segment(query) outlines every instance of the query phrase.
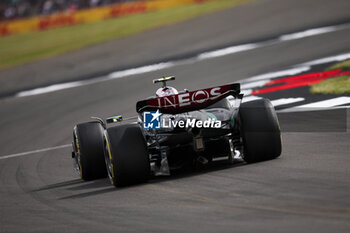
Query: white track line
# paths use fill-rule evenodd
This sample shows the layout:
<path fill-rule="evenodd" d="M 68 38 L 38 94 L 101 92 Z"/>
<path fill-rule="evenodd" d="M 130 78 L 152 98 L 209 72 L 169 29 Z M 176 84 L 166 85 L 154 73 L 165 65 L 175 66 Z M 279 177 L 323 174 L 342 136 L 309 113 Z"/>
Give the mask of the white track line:
<path fill-rule="evenodd" d="M 309 66 L 299 66 L 301 67 L 296 67 L 278 71 L 272 72 L 267 73 L 255 76 L 253 76 L 249 78 L 238 81 L 242 83 L 244 83 L 246 86 L 247 84 L 246 83 L 254 82 L 255 83 L 259 83 L 263 80 L 268 80 L 274 78 L 285 76 L 290 76 L 298 74 L 310 70 L 311 67 Z"/>
<path fill-rule="evenodd" d="M 23 97 L 37 95 L 67 89 L 92 84 L 125 77 L 133 75 L 145 73 L 159 70 L 174 66 L 175 63 L 171 62 L 166 62 L 168 63 L 162 63 L 145 66 L 136 68 L 128 69 L 127 70 L 114 72 L 106 76 L 99 77 L 87 80 L 81 81 L 70 82 L 58 84 L 51 85 L 46 87 L 38 88 L 37 88 L 30 90 L 20 92 L 15 95 L 17 97 Z"/>
<path fill-rule="evenodd" d="M 282 41 L 286 41 L 298 39 L 323 34 L 333 32 L 342 29 L 344 29 L 344 26 L 346 27 L 346 25 L 339 25 L 337 26 L 330 26 L 318 28 L 311 29 L 300 32 L 293 33 L 280 36 L 279 39 Z"/>
<path fill-rule="evenodd" d="M 350 58 L 350 53 L 346 53 L 348 54 L 342 54 L 334 56 L 324 58 L 315 60 L 310 62 L 307 62 L 300 65 L 302 66 L 312 66 L 316 65 L 323 64 L 331 62 L 341 61 L 346 60 Z"/>
<path fill-rule="evenodd" d="M 114 72 L 105 76 L 83 81 L 70 82 L 52 85 L 45 87 L 19 92 L 14 97 L 23 97 L 36 95 L 53 92 L 66 89 L 87 85 L 99 82 L 109 81 L 107 80 L 122 78 L 138 74 L 142 74 L 163 69 L 186 64 L 190 64 L 194 62 L 220 57 L 254 49 L 260 48 L 284 42 L 303 38 L 350 28 L 350 24 L 342 24 L 333 26 L 317 28 L 312 29 L 280 36 L 276 39 L 254 43 L 245 44 L 233 46 L 213 51 L 202 53 L 192 58 L 160 63 Z M 307 67 L 299 67 L 292 70 L 276 72 L 267 74 L 264 76 L 251 77 L 250 81 L 259 80 L 287 75 L 291 75 L 306 71 Z"/>
<path fill-rule="evenodd" d="M 276 110 L 277 113 L 286 113 L 303 112 L 321 111 L 327 111 L 339 109 L 350 109 L 350 105 L 346 105 L 348 106 L 338 106 L 327 108 L 322 107 L 316 108 L 298 108 L 291 108 L 279 110 Z"/>
<path fill-rule="evenodd" d="M 241 85 L 241 89 L 246 90 L 244 89 L 249 89 L 258 87 L 262 87 L 263 86 L 271 80 L 269 79 L 265 79 L 267 80 L 255 81 L 257 82 L 242 83 Z"/>
<path fill-rule="evenodd" d="M 197 56 L 198 60 L 201 60 L 214 58 L 228 55 L 236 53 L 250 50 L 255 49 L 260 47 L 262 46 L 258 43 L 251 43 L 253 44 L 249 44 L 234 46 L 230 47 L 214 51 L 208 52 L 203 53 Z"/>
<path fill-rule="evenodd" d="M 25 152 L 13 154 L 10 155 L 0 156 L 0 160 L 11 158 L 24 156 L 28 155 L 33 154 L 44 152 L 60 149 L 69 147 L 73 146 L 70 144 L 65 144 L 67 145 L 63 145 L 52 147 L 41 149 Z"/>
<path fill-rule="evenodd" d="M 277 106 L 279 106 L 293 103 L 300 102 L 305 100 L 305 98 L 299 97 L 295 98 L 283 98 L 275 100 L 273 100 L 271 101 L 272 105 L 276 107 Z"/>
<path fill-rule="evenodd" d="M 260 99 L 262 99 L 262 97 L 252 95 L 252 96 L 243 97 L 242 102 L 243 103 L 244 103 Z"/>
<path fill-rule="evenodd" d="M 296 98 L 284 98 L 273 100 L 271 100 L 271 102 L 274 107 L 289 104 L 304 101 L 305 99 L 306 98 L 298 97 Z M 262 99 L 262 97 L 256 96 L 247 96 L 242 99 L 242 103 L 244 103 L 260 99 Z"/>
<path fill-rule="evenodd" d="M 342 96 L 344 97 L 339 97 L 331 99 L 320 101 L 308 104 L 298 106 L 297 108 L 318 108 L 320 107 L 327 108 L 342 105 L 350 103 L 350 97 Z"/>
<path fill-rule="evenodd" d="M 173 62 L 164 62 L 162 63 L 154 64 L 136 68 L 128 69 L 127 70 L 114 72 L 108 75 L 108 79 L 115 79 L 122 78 L 128 76 L 135 75 L 139 74 L 146 73 L 159 70 L 164 69 L 175 66 L 176 64 Z"/>
<path fill-rule="evenodd" d="M 349 104 L 350 102 L 350 97 L 342 96 L 343 97 L 339 97 L 331 99 L 315 102 L 308 104 L 298 106 L 286 109 L 281 110 L 278 112 L 289 112 L 308 111 L 313 111 L 323 109 L 330 109 L 337 106 L 342 105 Z M 339 106 L 342 107 L 347 108 L 350 106 Z"/>

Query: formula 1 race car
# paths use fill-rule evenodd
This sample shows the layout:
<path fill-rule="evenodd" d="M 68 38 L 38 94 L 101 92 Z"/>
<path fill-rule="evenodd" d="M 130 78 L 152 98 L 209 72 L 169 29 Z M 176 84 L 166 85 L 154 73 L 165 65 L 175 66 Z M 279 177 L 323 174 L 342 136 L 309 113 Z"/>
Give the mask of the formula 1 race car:
<path fill-rule="evenodd" d="M 73 129 L 73 147 L 72 156 L 74 160 L 76 169 L 83 180 L 91 180 L 108 176 L 112 184 L 116 186 L 122 186 L 147 181 L 151 176 L 170 175 L 173 170 L 180 169 L 189 164 L 208 164 L 218 158 L 226 158 L 231 162 L 238 159 L 251 163 L 273 159 L 280 156 L 282 147 L 280 128 L 274 107 L 268 99 L 260 99 L 242 103 L 243 96 L 240 92 L 240 84 L 236 83 L 193 91 L 185 90 L 178 92 L 175 88 L 167 86 L 166 82 L 174 80 L 174 77 L 165 77 L 154 81 L 154 83 L 162 83 L 162 87 L 157 90 L 156 95 L 137 102 L 136 109 L 138 115 L 134 118 L 138 122 L 126 123 L 122 116 L 114 116 L 104 120 L 97 118 L 90 122 L 78 124 Z M 111 127 L 106 126 L 113 123 L 118 125 Z"/>

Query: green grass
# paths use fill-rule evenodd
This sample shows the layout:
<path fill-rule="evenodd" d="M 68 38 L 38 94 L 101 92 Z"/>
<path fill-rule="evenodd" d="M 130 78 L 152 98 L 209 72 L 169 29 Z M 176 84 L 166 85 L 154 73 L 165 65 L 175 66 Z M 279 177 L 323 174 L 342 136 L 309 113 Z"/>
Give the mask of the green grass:
<path fill-rule="evenodd" d="M 316 94 L 350 94 L 350 77 L 348 76 L 341 76 L 339 77 L 331 78 L 323 81 L 319 83 L 312 85 L 310 89 L 311 93 Z"/>
<path fill-rule="evenodd" d="M 350 67 L 350 60 L 345 60 L 347 61 L 344 61 L 340 63 L 338 63 L 327 68 L 326 71 L 328 70 L 341 69 L 349 69 Z"/>
<path fill-rule="evenodd" d="M 0 38 L 0 70 L 12 67 L 34 61 L 59 55 L 65 53 L 110 40 L 135 34 L 154 28 L 179 22 L 205 14 L 232 7 L 247 1 L 248 0 L 218 0 L 216 1 L 211 1 L 201 4 L 184 6 L 176 8 L 153 12 L 129 16 L 92 23 L 84 24 L 68 27 L 59 28 L 50 30 L 10 36 Z"/>
<path fill-rule="evenodd" d="M 339 76 L 341 77 L 336 77 L 324 80 L 318 83 L 311 85 L 310 90 L 311 94 L 350 94 L 350 77 L 348 76 Z M 350 60 L 347 60 L 342 62 L 334 64 L 331 66 L 325 69 L 325 71 L 333 70 L 338 69 L 346 70 L 350 69 Z"/>

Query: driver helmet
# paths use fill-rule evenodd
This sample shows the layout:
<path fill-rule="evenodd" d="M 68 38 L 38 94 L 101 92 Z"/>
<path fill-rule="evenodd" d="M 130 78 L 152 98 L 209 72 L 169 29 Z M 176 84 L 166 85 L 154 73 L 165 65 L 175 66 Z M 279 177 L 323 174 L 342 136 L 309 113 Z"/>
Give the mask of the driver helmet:
<path fill-rule="evenodd" d="M 168 86 L 160 88 L 156 91 L 156 93 L 157 97 L 161 97 L 173 95 L 178 94 L 178 92 L 175 88 Z"/>

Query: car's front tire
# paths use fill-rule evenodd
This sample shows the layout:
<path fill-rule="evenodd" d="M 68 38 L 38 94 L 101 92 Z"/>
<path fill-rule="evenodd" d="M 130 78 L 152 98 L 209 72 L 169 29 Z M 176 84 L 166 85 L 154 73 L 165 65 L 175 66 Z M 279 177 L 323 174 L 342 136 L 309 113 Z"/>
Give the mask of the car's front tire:
<path fill-rule="evenodd" d="M 282 143 L 280 129 L 277 115 L 273 106 L 268 99 L 261 99 L 241 104 L 239 110 L 240 130 L 243 143 L 243 154 L 245 162 L 252 163 L 276 158 L 281 155 L 282 147 Z"/>

